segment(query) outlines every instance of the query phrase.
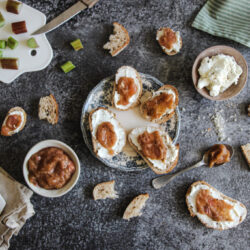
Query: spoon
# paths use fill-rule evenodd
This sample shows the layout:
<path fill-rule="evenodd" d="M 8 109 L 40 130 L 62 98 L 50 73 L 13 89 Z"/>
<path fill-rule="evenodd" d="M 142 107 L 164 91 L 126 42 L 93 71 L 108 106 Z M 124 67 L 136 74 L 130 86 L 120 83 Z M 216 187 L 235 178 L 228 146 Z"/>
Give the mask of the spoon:
<path fill-rule="evenodd" d="M 181 174 L 193 169 L 198 168 L 200 167 L 208 164 L 208 158 L 207 151 L 203 156 L 202 160 L 194 165 L 185 169 L 182 170 L 174 174 L 171 174 L 158 177 L 154 179 L 153 178 L 152 184 L 155 189 L 159 189 L 163 187 L 170 182 L 176 177 Z M 233 148 L 230 145 L 224 144 L 226 146 L 230 153 L 230 160 L 232 159 L 234 152 Z M 218 164 L 214 166 L 219 166 L 225 164 L 223 163 L 222 164 Z"/>

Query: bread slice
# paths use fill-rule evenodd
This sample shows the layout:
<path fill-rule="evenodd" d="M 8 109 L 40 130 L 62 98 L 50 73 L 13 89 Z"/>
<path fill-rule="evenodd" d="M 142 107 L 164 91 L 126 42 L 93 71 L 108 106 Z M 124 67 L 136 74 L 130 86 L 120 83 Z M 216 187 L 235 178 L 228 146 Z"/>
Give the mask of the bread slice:
<path fill-rule="evenodd" d="M 197 216 L 198 218 L 206 227 L 219 230 L 223 230 L 232 228 L 238 226 L 245 218 L 247 214 L 247 210 L 245 206 L 241 203 L 240 202 L 229 197 L 220 192 L 216 189 L 207 183 L 203 181 L 197 181 L 192 184 L 189 188 L 186 194 L 186 203 L 191 216 L 193 217 Z M 196 202 L 196 197 L 198 190 L 203 189 L 204 189 L 204 187 L 212 191 L 217 195 L 216 199 L 221 199 L 230 204 L 234 206 L 234 212 L 233 221 L 215 221 L 206 215 L 198 213 L 196 209 L 196 205 L 192 204 L 192 200 Z M 237 208 L 237 213 L 235 212 L 236 210 Z"/>
<path fill-rule="evenodd" d="M 110 181 L 97 184 L 94 188 L 93 193 L 94 200 L 103 199 L 108 199 L 106 198 L 114 199 L 118 198 L 118 196 L 114 188 L 115 182 L 114 180 Z"/>
<path fill-rule="evenodd" d="M 156 39 L 161 47 L 162 49 L 167 55 L 172 56 L 178 53 L 182 47 L 182 39 L 180 35 L 180 33 L 179 31 L 175 32 L 170 28 L 168 27 L 163 27 L 159 29 L 158 29 L 156 37 Z M 171 31 L 175 33 L 177 40 L 177 41 L 174 46 L 170 49 L 167 49 L 164 45 L 163 47 L 160 43 L 160 39 L 166 29 L 170 29 Z"/>
<path fill-rule="evenodd" d="M 133 68 L 129 66 L 121 66 L 117 71 L 115 78 L 113 90 L 112 95 L 112 106 L 117 109 L 123 111 L 125 111 L 133 108 L 140 104 L 140 98 L 142 94 L 143 87 L 142 84 L 142 80 L 139 73 Z M 117 88 L 118 82 L 121 76 L 122 77 L 126 77 L 127 74 L 129 74 L 134 77 L 131 77 L 134 81 L 137 86 L 137 93 L 134 95 L 137 95 L 137 97 L 133 102 L 128 105 L 124 106 L 120 105 L 119 106 L 117 102 L 120 100 L 116 100 L 116 95 L 118 95 Z"/>
<path fill-rule="evenodd" d="M 12 135 L 17 133 L 21 131 L 22 129 L 23 131 L 23 129 L 26 124 L 27 119 L 27 115 L 23 108 L 19 107 L 13 107 L 15 108 L 11 108 L 8 112 L 6 116 L 2 125 L 1 134 L 3 136 L 12 136 Z M 3 130 L 9 116 L 13 113 L 15 114 L 17 111 L 17 114 L 21 114 L 22 118 L 22 122 L 20 127 L 12 131 L 9 131 L 8 134 L 4 134 Z"/>
<path fill-rule="evenodd" d="M 165 174 L 170 172 L 174 169 L 178 162 L 179 156 L 179 144 L 173 145 L 172 140 L 168 133 L 158 128 L 154 127 L 146 127 L 144 128 L 139 128 L 133 129 L 130 133 L 128 137 L 128 140 L 131 146 L 144 160 L 153 171 L 157 174 Z M 147 130 L 149 132 L 153 132 L 157 130 L 160 132 L 164 139 L 164 143 L 167 148 L 167 150 L 174 150 L 176 154 L 176 156 L 173 161 L 169 162 L 164 162 L 166 168 L 162 169 L 161 169 L 155 166 L 150 160 L 150 159 L 144 156 L 141 149 L 140 150 L 137 144 L 136 146 L 137 140 L 136 135 L 143 134 L 142 133 Z M 139 131 L 137 133 L 136 129 L 137 130 Z"/>
<path fill-rule="evenodd" d="M 141 216 L 142 214 L 141 210 L 143 209 L 149 197 L 149 195 L 147 192 L 146 194 L 142 194 L 134 198 L 127 207 L 123 215 L 123 219 L 128 220 L 129 220 L 134 217 Z"/>
<path fill-rule="evenodd" d="M 250 143 L 249 143 L 245 145 L 243 145 L 242 144 L 241 149 L 246 160 L 250 168 Z"/>
<path fill-rule="evenodd" d="M 59 114 L 59 108 L 55 98 L 51 93 L 50 95 L 45 97 L 41 97 L 39 103 L 39 110 L 38 115 L 40 120 L 46 119 L 47 121 L 53 125 L 57 123 L 58 122 Z"/>
<path fill-rule="evenodd" d="M 92 118 L 94 113 L 100 110 L 104 110 L 108 112 L 117 122 L 117 126 L 120 128 L 120 132 L 122 132 L 124 135 L 124 142 L 121 144 L 120 143 L 121 147 L 119 151 L 115 152 L 113 156 L 114 156 L 121 152 L 126 143 L 126 133 L 125 131 L 120 124 L 116 119 L 116 115 L 112 112 L 106 108 L 102 107 L 99 107 L 99 108 L 92 110 L 89 114 L 89 125 L 92 138 L 92 140 L 93 150 L 96 155 L 102 158 L 109 158 L 111 157 L 106 157 L 99 155 L 98 154 L 98 146 L 99 144 L 94 135 L 94 131 L 95 129 L 92 125 Z M 123 137 L 123 135 L 121 133 L 118 135 Z"/>
<path fill-rule="evenodd" d="M 109 38 L 109 42 L 106 43 L 103 47 L 104 49 L 109 50 L 110 53 L 113 57 L 117 55 L 129 45 L 130 39 L 128 31 L 122 25 L 117 22 L 115 22 L 113 23 L 114 29 L 114 34 L 111 34 Z"/>
<path fill-rule="evenodd" d="M 155 92 L 150 95 L 145 101 L 141 103 L 140 110 L 142 115 L 145 119 L 155 123 L 161 124 L 166 122 L 167 121 L 172 118 L 175 113 L 175 110 L 178 105 L 179 101 L 179 95 L 178 91 L 174 86 L 170 85 L 164 85 Z M 174 106 L 172 110 L 172 112 L 165 112 L 161 117 L 157 119 L 153 119 L 152 117 L 148 116 L 147 111 L 145 104 L 149 101 L 151 100 L 162 91 L 165 91 L 163 90 L 168 90 L 173 91 L 175 95 L 175 99 Z"/>

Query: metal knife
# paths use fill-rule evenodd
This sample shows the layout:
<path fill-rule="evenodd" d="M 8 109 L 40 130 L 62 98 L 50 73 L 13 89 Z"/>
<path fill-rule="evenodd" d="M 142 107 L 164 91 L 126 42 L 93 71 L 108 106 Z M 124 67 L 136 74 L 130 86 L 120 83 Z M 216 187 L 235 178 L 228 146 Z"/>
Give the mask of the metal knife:
<path fill-rule="evenodd" d="M 37 35 L 49 32 L 53 30 L 61 25 L 76 15 L 84 9 L 93 7 L 99 0 L 80 0 L 75 4 L 61 14 L 45 25 L 36 31 L 31 34 L 33 35 Z"/>

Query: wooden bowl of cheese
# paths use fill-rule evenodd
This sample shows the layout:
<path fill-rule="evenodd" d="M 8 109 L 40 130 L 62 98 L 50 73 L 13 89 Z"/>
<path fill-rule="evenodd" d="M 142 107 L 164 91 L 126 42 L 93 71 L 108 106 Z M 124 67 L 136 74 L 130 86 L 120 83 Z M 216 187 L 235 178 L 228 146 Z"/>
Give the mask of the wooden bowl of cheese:
<path fill-rule="evenodd" d="M 233 97 L 239 94 L 244 87 L 246 83 L 248 75 L 248 67 L 246 61 L 240 52 L 235 49 L 228 46 L 220 45 L 211 47 L 201 52 L 197 57 L 193 65 L 192 72 L 192 77 L 194 86 L 197 91 L 203 96 L 208 99 L 216 101 L 220 101 L 228 99 Z M 235 79 L 237 79 L 237 85 L 235 82 L 231 83 Z"/>

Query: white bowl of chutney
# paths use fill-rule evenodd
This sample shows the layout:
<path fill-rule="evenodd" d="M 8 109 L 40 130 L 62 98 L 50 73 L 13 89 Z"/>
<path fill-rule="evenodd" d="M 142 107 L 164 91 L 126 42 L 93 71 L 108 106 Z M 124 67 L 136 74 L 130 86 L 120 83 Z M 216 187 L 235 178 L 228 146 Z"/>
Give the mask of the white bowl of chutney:
<path fill-rule="evenodd" d="M 73 149 L 66 144 L 60 141 L 56 140 L 44 140 L 34 145 L 28 152 L 24 160 L 23 167 L 23 172 L 24 178 L 28 186 L 36 193 L 42 196 L 52 198 L 59 197 L 69 192 L 76 184 L 79 178 L 80 172 L 80 162 L 77 155 L 76 154 Z M 31 182 L 29 176 L 30 172 L 28 168 L 28 163 L 30 158 L 35 154 L 42 150 L 44 150 L 48 148 L 56 148 L 63 151 L 70 159 L 75 167 L 75 171 L 74 172 L 65 184 L 61 188 L 55 189 L 47 189 L 42 187 L 38 184 L 33 184 L 35 183 Z"/>

